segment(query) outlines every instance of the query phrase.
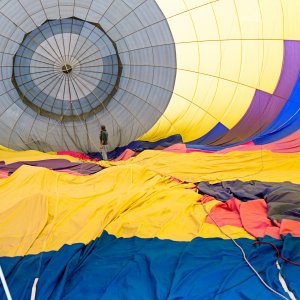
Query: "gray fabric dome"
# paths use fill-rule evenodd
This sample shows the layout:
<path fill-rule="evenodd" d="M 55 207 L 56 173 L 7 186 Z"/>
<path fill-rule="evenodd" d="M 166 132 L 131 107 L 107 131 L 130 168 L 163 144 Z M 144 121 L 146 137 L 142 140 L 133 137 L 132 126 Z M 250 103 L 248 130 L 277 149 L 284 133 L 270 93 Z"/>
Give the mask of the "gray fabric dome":
<path fill-rule="evenodd" d="M 172 95 L 176 73 L 176 58 L 174 41 L 167 22 L 155 1 L 117 0 L 89 0 L 85 1 L 55 0 L 30 0 L 24 1 L 10 0 L 2 2 L 0 20 L 1 27 L 0 44 L 1 65 L 0 106 L 0 137 L 2 145 L 17 149 L 35 149 L 46 151 L 65 149 L 84 151 L 96 151 L 98 147 L 100 126 L 104 124 L 108 129 L 111 149 L 126 144 L 142 135 L 150 129 L 164 112 Z"/>

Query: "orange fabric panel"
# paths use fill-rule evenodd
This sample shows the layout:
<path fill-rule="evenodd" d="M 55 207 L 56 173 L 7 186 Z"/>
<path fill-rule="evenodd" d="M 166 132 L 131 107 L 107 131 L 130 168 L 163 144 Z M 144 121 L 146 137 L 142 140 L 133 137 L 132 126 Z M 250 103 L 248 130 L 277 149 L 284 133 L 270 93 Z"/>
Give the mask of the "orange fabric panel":
<path fill-rule="evenodd" d="M 243 228 L 250 234 L 256 237 L 263 237 L 267 235 L 280 240 L 280 235 L 285 235 L 289 233 L 296 237 L 300 236 L 300 227 L 298 221 L 284 219 L 281 223 L 270 220 L 267 214 L 267 204 L 263 199 L 259 199 L 246 202 L 243 202 L 235 198 L 233 198 L 225 202 L 221 202 L 211 209 L 210 215 L 206 219 L 206 223 L 215 224 L 213 218 L 219 227 L 230 225 Z M 204 202 L 209 202 L 215 198 L 205 196 L 203 203 Z"/>

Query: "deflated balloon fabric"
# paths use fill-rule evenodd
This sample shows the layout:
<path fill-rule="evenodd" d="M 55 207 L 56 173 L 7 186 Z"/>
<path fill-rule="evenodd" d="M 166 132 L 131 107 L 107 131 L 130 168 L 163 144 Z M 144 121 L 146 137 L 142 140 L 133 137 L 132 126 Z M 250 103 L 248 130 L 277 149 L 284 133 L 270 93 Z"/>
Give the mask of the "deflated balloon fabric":
<path fill-rule="evenodd" d="M 0 257 L 0 262 L 11 290 L 13 299 L 29 299 L 34 279 L 39 278 L 36 295 L 38 299 L 173 299 L 282 299 L 266 288 L 244 261 L 240 251 L 231 241 L 218 238 L 196 238 L 188 242 L 179 242 L 154 238 L 145 239 L 136 237 L 126 238 L 117 238 L 104 231 L 100 237 L 86 245 L 79 243 L 71 245 L 65 245 L 58 251 L 44 252 L 40 254 L 14 257 Z M 237 239 L 238 244 L 243 247 L 249 260 L 265 281 L 274 289 L 287 297 L 278 279 L 278 270 L 275 263 L 278 259 L 270 246 L 265 244 L 255 245 L 248 239 Z M 272 242 L 286 256 L 293 260 L 300 260 L 300 239 L 294 238 L 288 235 L 282 241 L 266 237 L 263 241 Z M 282 269 L 281 273 L 296 298 L 300 297 L 299 279 L 300 275 L 300 268 L 279 260 Z M 0 297 L 4 298 L 4 291 L 0 288 Z"/>
<path fill-rule="evenodd" d="M 3 161 L 7 164 L 22 161 L 33 161 L 51 159 L 65 159 L 71 162 L 78 162 L 78 158 L 75 158 L 71 156 L 65 155 L 57 155 L 54 153 L 45 153 L 38 151 L 35 150 L 17 151 L 4 147 L 0 145 L 0 155 L 1 161 Z"/>
<path fill-rule="evenodd" d="M 268 216 L 272 219 L 280 221 L 283 219 L 300 220 L 300 185 L 289 182 L 262 182 L 255 180 L 244 182 L 237 180 L 233 181 L 226 181 L 214 184 L 211 184 L 207 182 L 201 182 L 196 185 L 200 193 L 208 194 L 219 200 L 223 200 L 224 201 L 234 197 L 242 201 L 246 201 L 261 198 L 266 200 L 268 207 Z"/>
<path fill-rule="evenodd" d="M 221 227 L 227 225 L 238 226 L 243 228 L 250 234 L 256 237 L 263 237 L 267 235 L 275 238 L 280 239 L 281 235 L 285 235 L 289 233 L 296 237 L 300 237 L 300 226 L 298 221 L 286 219 L 282 219 L 281 222 L 274 222 L 268 218 L 268 210 L 266 202 L 262 199 L 253 200 L 247 202 L 243 202 L 235 198 L 233 198 L 223 203 L 222 202 L 218 204 L 210 210 L 210 215 L 206 218 L 206 222 L 212 224 L 217 224 Z"/>
<path fill-rule="evenodd" d="M 31 166 L 42 167 L 57 171 L 64 171 L 68 170 L 73 172 L 77 172 L 79 174 L 83 174 L 90 175 L 98 172 L 102 170 L 102 169 L 99 165 L 92 163 L 82 163 L 80 162 L 76 163 L 63 159 L 47 159 L 49 160 L 29 161 L 22 161 L 9 164 L 5 165 L 5 164 L 0 165 L 0 171 L 4 171 L 8 172 L 9 176 L 11 174 L 23 165 L 27 165 Z"/>
<path fill-rule="evenodd" d="M 295 183 L 300 183 L 300 153 L 273 153 L 267 150 L 259 151 L 254 151 L 232 152 L 224 154 L 212 153 L 175 153 L 151 150 L 145 150 L 137 156 L 126 161 L 116 162 L 108 162 L 112 166 L 124 165 L 137 166 L 141 166 L 158 173 L 174 177 L 187 182 L 193 182 L 208 181 L 212 183 L 238 179 L 244 181 L 255 180 L 273 182 L 278 182 L 289 181 Z"/>
<path fill-rule="evenodd" d="M 47 169 L 28 166 L 22 166 L 9 177 L 0 181 L 1 215 L 0 249 L 1 255 L 12 256 L 39 253 L 43 251 L 57 250 L 65 244 L 87 243 L 100 236 L 103 230 L 120 237 L 128 237 L 137 236 L 143 238 L 156 237 L 181 241 L 189 241 L 197 236 L 226 238 L 215 225 L 205 223 L 206 215 L 202 205 L 198 202 L 199 196 L 193 184 L 184 184 L 141 167 L 121 166 L 114 168 L 109 168 L 90 176 L 74 176 L 69 174 L 54 172 Z M 229 225 L 225 227 L 233 238 L 243 237 L 254 239 L 242 228 Z M 207 211 L 220 202 L 215 200 L 205 204 Z"/>

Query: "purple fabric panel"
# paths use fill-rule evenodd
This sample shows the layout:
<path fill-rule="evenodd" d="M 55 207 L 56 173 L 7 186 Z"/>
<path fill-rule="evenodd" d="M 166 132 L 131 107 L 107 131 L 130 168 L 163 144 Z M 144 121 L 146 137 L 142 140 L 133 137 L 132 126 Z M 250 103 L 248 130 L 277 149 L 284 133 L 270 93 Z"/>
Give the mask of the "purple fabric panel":
<path fill-rule="evenodd" d="M 300 41 L 284 41 L 284 56 L 283 65 L 280 78 L 278 82 L 277 86 L 273 94 L 285 99 L 288 99 L 297 80 L 300 69 Z"/>
<path fill-rule="evenodd" d="M 64 159 L 48 159 L 50 160 L 30 161 L 22 161 L 13 163 L 6 165 L 0 165 L 0 169 L 9 173 L 9 175 L 11 174 L 17 169 L 23 165 L 28 165 L 32 166 L 48 168 L 49 169 L 58 171 L 61 170 L 69 170 L 78 172 L 78 173 L 90 175 L 98 172 L 102 170 L 102 169 L 99 165 L 92 163 L 74 163 Z"/>
<path fill-rule="evenodd" d="M 242 142 L 251 136 L 256 134 L 270 124 L 270 123 L 278 113 L 281 109 L 285 103 L 282 99 L 259 90 L 256 90 L 254 97 L 248 110 L 242 118 L 239 123 L 224 135 L 209 144 L 214 146 Z"/>
<path fill-rule="evenodd" d="M 212 141 L 209 145 L 216 146 L 220 146 L 243 142 L 267 127 L 278 115 L 289 97 L 297 80 L 300 69 L 300 42 L 296 41 L 284 41 L 284 56 L 281 74 L 276 88 L 273 95 L 260 90 L 256 90 L 254 97 L 246 113 L 238 123 L 230 130 L 222 136 Z"/>

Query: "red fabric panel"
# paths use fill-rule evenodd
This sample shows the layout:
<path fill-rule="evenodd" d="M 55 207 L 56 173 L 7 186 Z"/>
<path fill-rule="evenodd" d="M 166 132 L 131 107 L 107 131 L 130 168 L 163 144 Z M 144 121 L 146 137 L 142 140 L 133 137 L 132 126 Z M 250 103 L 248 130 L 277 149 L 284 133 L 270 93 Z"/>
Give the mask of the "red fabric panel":
<path fill-rule="evenodd" d="M 259 199 L 246 202 L 242 202 L 235 198 L 233 198 L 225 202 L 222 202 L 213 208 L 210 213 L 211 216 L 219 226 L 231 225 L 239 227 L 244 228 L 247 232 L 256 237 L 264 237 L 266 234 L 274 238 L 280 239 L 280 228 L 272 223 L 271 219 L 268 219 L 267 212 L 267 204 L 263 199 Z M 215 224 L 209 216 L 206 218 L 206 222 L 211 224 Z M 289 233 L 293 233 L 293 231 L 289 231 L 284 234 Z"/>
<path fill-rule="evenodd" d="M 223 203 L 223 202 L 217 205 L 211 210 L 210 215 L 215 221 L 219 226 L 232 225 L 232 226 L 243 227 L 241 218 L 240 217 L 240 209 L 241 201 L 238 200 L 234 198 Z M 206 223 L 215 224 L 212 219 L 208 216 L 206 219 Z"/>
<path fill-rule="evenodd" d="M 268 218 L 267 211 L 267 206 L 266 202 L 262 199 L 255 200 L 241 203 L 240 211 L 242 220 L 243 226 L 247 232 L 256 237 L 264 237 L 265 235 L 269 235 L 275 238 L 280 239 L 279 231 L 278 227 L 273 225 L 271 220 Z"/>
<path fill-rule="evenodd" d="M 247 232 L 256 237 L 263 237 L 267 235 L 280 240 L 280 235 L 285 235 L 289 233 L 296 237 L 300 237 L 300 222 L 293 220 L 283 219 L 281 223 L 269 219 L 267 213 L 267 204 L 263 199 L 259 199 L 246 202 L 242 202 L 235 198 L 233 198 L 225 202 L 222 202 L 214 207 L 209 214 L 219 226 L 231 225 L 244 228 Z M 215 199 L 214 198 L 206 195 L 203 199 L 204 203 Z M 215 224 L 209 216 L 206 219 L 206 223 Z"/>
<path fill-rule="evenodd" d="M 75 158 L 79 158 L 79 159 L 83 160 L 98 161 L 98 159 L 91 159 L 89 156 L 79 152 L 73 151 L 60 151 L 56 152 L 57 154 L 58 155 L 67 155 L 71 156 Z"/>

